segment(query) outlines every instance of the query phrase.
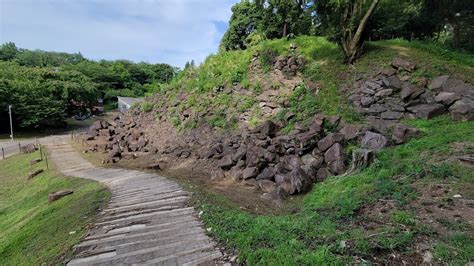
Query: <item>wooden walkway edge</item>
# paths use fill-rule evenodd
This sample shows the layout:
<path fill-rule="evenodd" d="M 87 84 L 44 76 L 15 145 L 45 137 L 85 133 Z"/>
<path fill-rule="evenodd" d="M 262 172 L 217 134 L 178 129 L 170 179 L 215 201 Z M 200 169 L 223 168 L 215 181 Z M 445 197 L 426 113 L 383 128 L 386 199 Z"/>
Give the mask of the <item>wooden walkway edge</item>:
<path fill-rule="evenodd" d="M 188 205 L 189 199 L 188 193 L 182 190 L 177 183 L 155 174 L 123 169 L 111 169 L 96 167 L 86 160 L 66 142 L 55 145 L 48 145 L 50 157 L 60 171 L 64 175 L 94 180 L 103 183 L 110 189 L 112 196 L 108 205 L 101 213 L 86 237 L 75 248 L 74 257 L 67 265 L 130 265 L 134 264 L 161 265 L 213 265 L 223 255 L 217 248 L 215 243 L 206 234 L 195 210 Z"/>

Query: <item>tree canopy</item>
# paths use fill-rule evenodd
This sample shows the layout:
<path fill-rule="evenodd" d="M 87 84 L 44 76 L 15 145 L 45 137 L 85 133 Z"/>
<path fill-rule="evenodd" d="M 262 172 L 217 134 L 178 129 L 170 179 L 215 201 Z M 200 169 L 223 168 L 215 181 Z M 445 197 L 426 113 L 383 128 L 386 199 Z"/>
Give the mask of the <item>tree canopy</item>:
<path fill-rule="evenodd" d="M 340 44 L 344 51 L 348 62 L 353 62 L 361 52 L 365 41 L 397 38 L 412 39 L 426 39 L 442 42 L 447 42 L 455 48 L 474 50 L 474 1 L 467 0 L 334 0 L 243 0 L 233 6 L 228 29 L 221 41 L 221 48 L 226 50 L 245 49 L 249 46 L 257 44 L 259 40 L 279 38 L 295 35 L 305 35 L 314 34 L 323 35 Z"/>
<path fill-rule="evenodd" d="M 18 49 L 14 43 L 9 42 L 0 46 L 0 116 L 4 115 L 8 105 L 14 105 L 14 116 L 20 126 L 25 127 L 37 126 L 41 127 L 58 126 L 62 124 L 67 116 L 90 111 L 100 97 L 104 100 L 107 107 L 114 108 L 117 96 L 141 97 L 160 89 L 160 84 L 169 82 L 175 76 L 177 69 L 167 64 L 134 63 L 126 60 L 106 61 L 107 60 L 95 61 L 86 59 L 79 53 L 72 54 L 37 50 Z"/>

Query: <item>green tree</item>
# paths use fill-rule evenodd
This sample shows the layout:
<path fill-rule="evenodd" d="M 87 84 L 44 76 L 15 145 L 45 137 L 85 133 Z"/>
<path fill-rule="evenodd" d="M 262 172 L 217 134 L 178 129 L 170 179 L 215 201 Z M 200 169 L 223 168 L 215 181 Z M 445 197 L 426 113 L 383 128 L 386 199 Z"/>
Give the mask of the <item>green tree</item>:
<path fill-rule="evenodd" d="M 0 48 L 0 60 L 3 61 L 8 61 L 13 60 L 16 56 L 18 52 L 18 48 L 16 46 L 13 42 L 7 42 L 9 43 L 2 44 Z"/>
<path fill-rule="evenodd" d="M 352 64 L 360 56 L 364 42 L 366 38 L 366 28 L 369 22 L 370 17 L 374 14 L 379 3 L 379 0 L 372 0 L 368 1 L 364 0 L 317 0 L 315 3 L 317 12 L 321 19 L 322 25 L 328 29 L 336 38 L 343 49 L 345 56 L 345 62 Z"/>

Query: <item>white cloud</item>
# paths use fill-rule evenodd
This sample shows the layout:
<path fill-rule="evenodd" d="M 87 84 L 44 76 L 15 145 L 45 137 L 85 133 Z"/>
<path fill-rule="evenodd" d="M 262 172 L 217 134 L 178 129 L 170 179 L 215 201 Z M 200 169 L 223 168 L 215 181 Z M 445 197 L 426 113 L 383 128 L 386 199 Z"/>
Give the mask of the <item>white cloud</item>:
<path fill-rule="evenodd" d="M 0 42 L 14 41 L 21 48 L 74 52 L 80 51 L 85 57 L 93 59 L 127 59 L 135 61 L 164 62 L 177 66 L 183 66 L 186 61 L 193 59 L 197 62 L 201 62 L 208 54 L 216 51 L 224 30 L 224 26 L 231 16 L 231 6 L 238 0 L 103 0 L 99 1 L 89 0 L 43 0 L 0 0 Z"/>

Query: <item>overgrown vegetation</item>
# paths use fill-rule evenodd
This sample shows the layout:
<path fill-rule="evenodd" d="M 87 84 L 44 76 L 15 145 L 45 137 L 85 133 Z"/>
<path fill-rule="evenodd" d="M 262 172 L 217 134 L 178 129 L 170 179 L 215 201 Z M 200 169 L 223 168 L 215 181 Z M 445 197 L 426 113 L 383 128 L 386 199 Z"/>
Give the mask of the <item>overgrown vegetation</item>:
<path fill-rule="evenodd" d="M 291 43 L 297 44 L 297 53 L 302 55 L 306 62 L 302 74 L 303 82 L 289 95 L 279 95 L 281 101 L 288 101 L 289 105 L 273 118 L 284 120 L 285 114 L 290 112 L 296 115 L 289 122 L 287 130 L 291 130 L 294 123 L 300 122 L 304 123 L 318 111 L 328 115 L 339 115 L 347 122 L 358 122 L 360 118 L 347 103 L 341 88 L 345 84 L 350 84 L 355 79 L 388 65 L 395 56 L 406 56 L 414 59 L 419 65 L 418 69 L 412 76 L 416 78 L 433 78 L 440 75 L 451 74 L 472 83 L 474 74 L 473 67 L 474 55 L 457 51 L 443 45 L 418 41 L 411 42 L 400 39 L 370 42 L 366 46 L 366 52 L 353 67 L 343 64 L 343 54 L 336 44 L 322 37 L 299 36 L 291 40 L 281 39 L 262 42 L 245 50 L 229 51 L 221 51 L 217 54 L 209 56 L 202 65 L 196 68 L 189 68 L 184 71 L 168 86 L 164 86 L 157 98 L 159 108 L 168 108 L 169 118 L 178 129 L 189 124 L 196 126 L 203 122 L 213 122 L 209 125 L 216 127 L 235 128 L 232 124 L 236 115 L 249 113 L 249 125 L 253 126 L 263 121 L 259 101 L 255 99 L 272 86 L 276 87 L 282 85 L 272 85 L 269 73 L 273 71 L 272 64 L 276 57 L 290 54 L 289 48 Z M 263 73 L 256 73 L 257 70 L 250 68 L 252 57 L 258 54 Z M 181 121 L 181 114 L 185 111 L 195 115 L 186 122 Z M 219 120 L 216 124 L 214 119 L 201 119 L 202 117 L 219 115 Z M 307 87 L 308 81 L 316 85 L 316 89 Z M 250 93 L 241 93 L 240 89 Z"/>
<path fill-rule="evenodd" d="M 243 211 L 232 203 L 217 195 L 202 194 L 198 195 L 197 203 L 203 212 L 202 216 L 208 227 L 212 228 L 211 234 L 227 246 L 238 250 L 240 262 L 252 265 L 259 264 L 289 264 L 306 265 L 350 263 L 356 257 L 371 259 L 371 255 L 383 256 L 395 252 L 409 261 L 416 262 L 416 258 L 411 259 L 417 239 L 428 237 L 436 242 L 430 249 L 437 261 L 446 263 L 463 264 L 473 260 L 474 240 L 468 227 L 457 226 L 452 228 L 447 235 L 435 235 L 429 225 L 422 223 L 415 210 L 408 204 L 416 200 L 419 195 L 413 184 L 420 183 L 429 184 L 438 182 L 439 176 L 430 170 L 430 162 L 448 157 L 452 152 L 451 145 L 456 142 L 473 142 L 474 122 L 454 122 L 445 116 L 431 120 L 418 120 L 408 122 L 422 130 L 422 136 L 404 145 L 384 150 L 379 155 L 375 164 L 359 173 L 347 176 L 334 177 L 315 185 L 314 189 L 307 195 L 296 214 L 275 216 L 269 215 L 254 215 Z M 386 201 L 394 202 L 396 209 L 375 227 L 365 228 L 361 226 L 368 217 L 362 210 L 366 206 L 371 209 L 374 204 Z M 474 175 L 468 169 L 453 166 L 453 174 L 442 178 L 449 184 L 456 184 L 454 193 L 465 194 L 474 187 Z"/>
<path fill-rule="evenodd" d="M 16 155 L 0 162 L 0 265 L 44 265 L 62 264 L 67 257 L 71 255 L 71 248 L 78 243 L 85 232 L 87 224 L 92 221 L 99 209 L 109 197 L 109 192 L 98 183 L 82 179 L 65 177 L 52 170 L 43 173 L 27 181 L 27 175 L 30 170 L 29 161 L 40 156 L 38 152 L 27 155 Z M 73 194 L 48 205 L 48 194 L 65 189 L 73 189 Z M 31 169 L 45 168 L 44 162 L 36 165 Z"/>

